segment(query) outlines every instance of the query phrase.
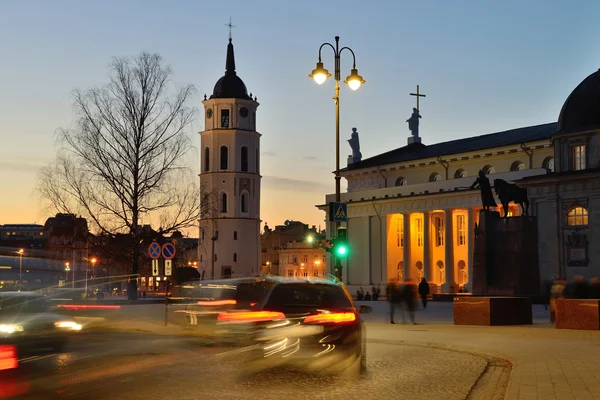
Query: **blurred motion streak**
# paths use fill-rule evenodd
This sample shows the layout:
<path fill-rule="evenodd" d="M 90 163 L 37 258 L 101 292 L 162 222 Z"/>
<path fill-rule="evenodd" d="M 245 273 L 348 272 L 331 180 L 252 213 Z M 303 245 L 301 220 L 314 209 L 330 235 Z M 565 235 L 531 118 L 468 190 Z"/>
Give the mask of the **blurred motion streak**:
<path fill-rule="evenodd" d="M 119 309 L 122 307 L 119 305 L 78 305 L 64 304 L 60 304 L 56 307 L 63 308 L 70 310 L 84 310 L 91 309 L 106 310 Z"/>
<path fill-rule="evenodd" d="M 243 323 L 252 322 L 271 321 L 285 319 L 285 315 L 281 312 L 265 311 L 251 311 L 245 312 L 236 312 L 220 313 L 218 317 L 218 321 L 222 322 Z"/>
<path fill-rule="evenodd" d="M 305 323 L 340 323 L 353 322 L 357 319 L 355 313 L 351 312 L 346 312 L 342 313 L 326 313 L 308 316 L 304 320 Z"/>
<path fill-rule="evenodd" d="M 234 300 L 213 300 L 211 301 L 199 301 L 198 300 L 197 305 L 206 306 L 213 306 L 232 305 L 236 305 L 238 301 Z"/>
<path fill-rule="evenodd" d="M 16 346 L 12 345 L 0 345 L 0 371 L 5 370 L 14 369 L 18 367 L 18 359 L 16 350 Z"/>

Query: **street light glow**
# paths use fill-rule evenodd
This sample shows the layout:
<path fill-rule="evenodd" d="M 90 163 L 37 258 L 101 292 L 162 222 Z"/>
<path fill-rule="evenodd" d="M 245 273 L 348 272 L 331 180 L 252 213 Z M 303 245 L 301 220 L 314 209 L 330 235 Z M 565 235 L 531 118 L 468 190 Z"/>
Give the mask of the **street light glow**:
<path fill-rule="evenodd" d="M 24 252 L 24 249 L 19 249 L 18 252 L 21 256 Z"/>
<path fill-rule="evenodd" d="M 358 73 L 358 70 L 355 68 L 353 68 L 350 75 L 348 76 L 344 82 L 348 84 L 350 88 L 354 91 L 358 89 L 360 86 L 366 82 Z"/>
<path fill-rule="evenodd" d="M 337 251 L 339 255 L 345 255 L 347 252 L 347 248 L 344 246 L 340 246 Z"/>
<path fill-rule="evenodd" d="M 317 62 L 316 67 L 309 76 L 310 77 L 314 79 L 316 83 L 320 85 L 324 83 L 327 78 L 331 77 L 331 74 L 324 68 L 323 64 L 321 61 Z"/>
<path fill-rule="evenodd" d="M 315 238 L 311 235 L 310 234 L 307 238 L 307 240 L 309 243 L 313 243 L 314 239 Z"/>

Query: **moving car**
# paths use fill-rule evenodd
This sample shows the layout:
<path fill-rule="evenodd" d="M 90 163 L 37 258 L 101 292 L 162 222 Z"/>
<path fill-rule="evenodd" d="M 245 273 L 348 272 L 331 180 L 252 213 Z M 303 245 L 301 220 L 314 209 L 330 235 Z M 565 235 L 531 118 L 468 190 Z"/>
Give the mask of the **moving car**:
<path fill-rule="evenodd" d="M 31 352 L 39 350 L 51 349 L 53 351 L 62 351 L 67 342 L 70 335 L 83 328 L 71 318 L 52 312 L 47 297 L 35 292 L 0 292 L 0 345 L 5 344 L 16 345 L 19 352 Z"/>
<path fill-rule="evenodd" d="M 215 336 L 243 347 L 244 371 L 251 373 L 282 365 L 297 367 L 303 370 L 360 375 L 366 371 L 365 330 L 359 312 L 370 312 L 371 308 L 363 305 L 358 311 L 346 287 L 336 278 L 292 279 L 271 277 L 237 281 L 229 283 L 234 289 L 229 299 L 205 299 L 200 304 L 215 304 L 219 309 L 213 310 L 211 315 L 216 314 Z"/>

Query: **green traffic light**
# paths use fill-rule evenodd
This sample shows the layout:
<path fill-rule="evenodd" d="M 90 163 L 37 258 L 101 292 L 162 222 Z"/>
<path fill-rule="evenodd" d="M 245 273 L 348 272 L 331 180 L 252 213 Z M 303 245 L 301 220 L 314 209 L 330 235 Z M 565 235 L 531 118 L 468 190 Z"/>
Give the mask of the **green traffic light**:
<path fill-rule="evenodd" d="M 338 255 L 346 255 L 347 251 L 347 248 L 344 246 L 339 246 L 337 250 Z"/>

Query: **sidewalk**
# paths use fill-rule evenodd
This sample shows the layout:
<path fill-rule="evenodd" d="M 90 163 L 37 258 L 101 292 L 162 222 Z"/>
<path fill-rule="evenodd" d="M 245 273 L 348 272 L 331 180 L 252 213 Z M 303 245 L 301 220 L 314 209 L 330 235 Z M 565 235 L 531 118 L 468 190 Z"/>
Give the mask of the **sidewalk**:
<path fill-rule="evenodd" d="M 549 314 L 540 306 L 534 306 L 534 325 L 522 326 L 487 327 L 483 326 L 451 326 L 452 312 L 452 303 L 430 303 L 429 309 L 417 311 L 417 321 L 420 325 L 386 324 L 381 317 L 386 317 L 387 304 L 379 302 L 365 302 L 374 308 L 373 313 L 367 316 L 367 331 L 369 340 L 394 340 L 407 344 L 439 347 L 502 358 L 511 362 L 513 366 L 505 396 L 506 400 L 523 400 L 536 399 L 540 400 L 585 399 L 600 400 L 600 331 L 557 330 L 549 321 Z"/>

